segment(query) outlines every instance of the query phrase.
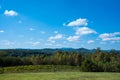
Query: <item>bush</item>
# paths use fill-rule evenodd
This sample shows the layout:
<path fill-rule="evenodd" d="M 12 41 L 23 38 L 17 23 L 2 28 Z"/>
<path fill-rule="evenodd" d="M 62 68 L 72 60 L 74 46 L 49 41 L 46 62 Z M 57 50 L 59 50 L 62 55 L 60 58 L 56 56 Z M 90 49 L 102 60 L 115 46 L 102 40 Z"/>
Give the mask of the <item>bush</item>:
<path fill-rule="evenodd" d="M 0 74 L 4 73 L 4 70 L 1 66 L 0 70 Z"/>
<path fill-rule="evenodd" d="M 20 73 L 23 72 L 21 73 L 26 72 L 50 72 L 63 71 L 78 71 L 81 69 L 79 67 L 75 66 L 59 65 L 31 65 L 27 66 L 20 66 L 8 67 L 4 67 L 4 73 Z"/>

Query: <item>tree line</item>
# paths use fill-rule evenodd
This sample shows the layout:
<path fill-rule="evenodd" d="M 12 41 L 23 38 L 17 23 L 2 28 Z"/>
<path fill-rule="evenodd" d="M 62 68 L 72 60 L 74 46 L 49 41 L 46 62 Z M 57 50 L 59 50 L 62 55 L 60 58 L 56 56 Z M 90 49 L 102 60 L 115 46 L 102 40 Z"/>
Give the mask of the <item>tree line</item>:
<path fill-rule="evenodd" d="M 8 55 L 9 54 L 4 51 L 0 51 L 0 67 L 18 66 L 35 65 L 59 65 L 76 66 L 77 68 L 79 67 L 81 71 L 92 72 L 120 72 L 120 53 L 116 52 L 118 51 L 112 50 L 108 52 L 104 51 L 103 51 L 99 48 L 97 48 L 95 52 L 90 52 L 86 54 L 81 54 L 80 52 L 70 51 L 69 52 L 60 50 L 55 51 L 53 54 L 48 54 L 44 53 L 40 54 L 36 54 L 36 51 L 35 54 L 24 56 L 20 56 L 20 51 L 17 52 L 17 56 L 15 55 L 11 55 L 12 53 Z M 27 53 L 31 53 L 29 50 Z"/>

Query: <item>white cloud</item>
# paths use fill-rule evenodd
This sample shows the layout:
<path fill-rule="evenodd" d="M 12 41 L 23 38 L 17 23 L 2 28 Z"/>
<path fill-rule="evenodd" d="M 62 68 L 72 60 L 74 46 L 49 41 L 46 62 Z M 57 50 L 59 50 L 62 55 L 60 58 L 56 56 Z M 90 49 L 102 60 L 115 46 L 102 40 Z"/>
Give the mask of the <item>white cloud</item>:
<path fill-rule="evenodd" d="M 36 29 L 33 28 L 29 28 L 30 31 L 34 31 Z"/>
<path fill-rule="evenodd" d="M 80 37 L 81 36 L 70 36 L 66 39 L 69 41 L 78 41 Z"/>
<path fill-rule="evenodd" d="M 87 44 L 88 43 L 89 44 L 94 43 L 94 40 L 88 40 Z"/>
<path fill-rule="evenodd" d="M 120 37 L 112 37 L 114 38 L 110 37 L 112 38 L 104 38 L 103 41 L 120 41 Z"/>
<path fill-rule="evenodd" d="M 65 22 L 64 24 L 63 22 L 63 26 L 66 26 Z"/>
<path fill-rule="evenodd" d="M 0 30 L 0 33 L 3 33 L 4 31 L 5 30 Z"/>
<path fill-rule="evenodd" d="M 57 32 L 59 31 L 54 31 L 55 34 L 59 33 Z"/>
<path fill-rule="evenodd" d="M 116 32 L 112 33 L 104 33 L 100 35 L 99 36 L 100 39 L 101 37 L 102 41 L 120 41 L 120 32 Z M 119 35 L 119 36 L 118 37 L 118 35 Z"/>
<path fill-rule="evenodd" d="M 7 40 L 4 40 L 0 42 L 1 47 L 2 46 L 5 46 L 9 48 L 10 48 L 14 46 L 15 46 L 15 42 Z"/>
<path fill-rule="evenodd" d="M 41 34 L 45 34 L 45 31 L 40 31 Z"/>
<path fill-rule="evenodd" d="M 74 28 L 75 31 L 76 29 L 75 34 L 74 36 L 70 36 L 66 39 L 69 41 L 78 41 L 79 40 L 81 36 L 91 34 L 97 34 L 97 32 L 96 31 L 92 29 L 87 27 L 88 23 L 87 19 L 85 18 L 80 18 L 67 24 L 64 23 L 63 26 L 69 26 Z M 88 41 L 88 43 L 92 43 L 95 41 L 91 40 L 93 41 Z"/>
<path fill-rule="evenodd" d="M 101 40 L 100 44 L 106 44 L 106 42 L 102 41 Z"/>
<path fill-rule="evenodd" d="M 94 34 L 98 33 L 94 30 L 87 27 L 80 27 L 82 28 L 77 28 L 76 31 L 76 35 L 84 35 L 90 34 Z"/>
<path fill-rule="evenodd" d="M 63 45 L 61 44 L 56 44 L 53 46 L 60 47 Z"/>
<path fill-rule="evenodd" d="M 64 36 L 62 34 L 58 34 L 54 36 L 49 38 L 50 39 L 60 39 Z"/>
<path fill-rule="evenodd" d="M 54 44 L 49 43 L 45 43 L 46 46 L 52 46 Z"/>
<path fill-rule="evenodd" d="M 63 44 L 59 44 L 55 43 L 56 44 L 50 43 L 46 43 L 44 44 L 48 47 L 56 47 L 54 48 L 59 47 L 63 46 L 61 45 Z"/>
<path fill-rule="evenodd" d="M 15 43 L 10 41 L 6 41 L 5 40 L 4 45 L 9 46 L 16 44 Z"/>
<path fill-rule="evenodd" d="M 15 11 L 13 10 L 7 11 L 9 10 L 5 10 L 4 15 L 11 16 L 17 16 L 19 14 Z"/>
<path fill-rule="evenodd" d="M 29 44 L 33 46 L 39 46 L 40 44 L 41 43 L 37 41 L 35 42 L 27 42 L 27 44 Z"/>
<path fill-rule="evenodd" d="M 87 26 L 88 25 L 87 21 L 88 20 L 84 18 L 80 18 L 67 24 L 68 27 L 69 26 L 71 27 L 76 26 Z M 66 25 L 65 23 L 62 25 Z"/>
<path fill-rule="evenodd" d="M 63 35 L 61 34 L 57 34 L 54 36 L 49 37 L 48 41 L 50 41 L 54 43 L 56 41 L 54 40 L 61 39 L 63 38 Z"/>

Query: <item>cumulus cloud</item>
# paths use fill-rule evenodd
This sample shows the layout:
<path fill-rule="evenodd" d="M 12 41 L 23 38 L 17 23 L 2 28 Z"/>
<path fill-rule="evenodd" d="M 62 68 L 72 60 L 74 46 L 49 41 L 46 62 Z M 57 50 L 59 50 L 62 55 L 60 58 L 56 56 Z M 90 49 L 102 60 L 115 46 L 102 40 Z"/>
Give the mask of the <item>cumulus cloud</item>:
<path fill-rule="evenodd" d="M 70 36 L 67 38 L 66 39 L 66 40 L 76 42 L 74 41 L 79 41 L 80 37 L 81 37 L 85 35 L 93 34 L 97 34 L 97 32 L 95 30 L 88 27 L 87 28 L 88 24 L 88 20 L 85 18 L 79 18 L 75 20 L 70 22 L 71 23 L 65 24 L 64 22 L 63 26 L 67 26 L 72 27 L 75 31 L 75 35 L 74 36 Z M 89 43 L 94 43 L 94 40 L 90 40 L 86 43 L 91 44 Z"/>
<path fill-rule="evenodd" d="M 94 40 L 88 40 L 87 44 L 88 43 L 89 44 L 94 43 Z"/>
<path fill-rule="evenodd" d="M 90 34 L 94 34 L 98 33 L 94 30 L 87 27 L 80 27 L 82 28 L 77 28 L 76 31 L 76 33 L 74 34 L 79 35 L 85 35 Z"/>
<path fill-rule="evenodd" d="M 5 30 L 0 30 L 0 33 L 3 33 L 4 31 Z"/>
<path fill-rule="evenodd" d="M 63 22 L 63 26 L 66 26 L 65 22 L 64 24 Z"/>
<path fill-rule="evenodd" d="M 41 34 L 45 34 L 45 31 L 40 31 Z"/>
<path fill-rule="evenodd" d="M 57 32 L 59 31 L 54 31 L 55 34 L 59 33 Z"/>
<path fill-rule="evenodd" d="M 27 42 L 27 44 L 29 44 L 33 46 L 39 46 L 40 44 L 40 42 L 38 41 L 33 42 L 31 41 L 32 42 Z"/>
<path fill-rule="evenodd" d="M 9 46 L 16 44 L 14 43 L 16 42 L 6 41 L 8 40 L 4 41 L 4 45 Z"/>
<path fill-rule="evenodd" d="M 33 28 L 29 28 L 30 31 L 34 31 L 36 29 Z"/>
<path fill-rule="evenodd" d="M 76 19 L 76 20 L 71 22 L 66 25 L 71 27 L 75 26 L 87 26 L 88 25 L 87 20 L 88 19 L 82 18 L 78 18 L 80 19 Z M 65 23 L 64 24 L 65 26 Z"/>
<path fill-rule="evenodd" d="M 79 18 L 74 21 L 69 22 L 71 23 L 65 24 L 64 22 L 63 26 L 66 26 L 73 27 L 75 31 L 75 35 L 74 36 L 70 36 L 66 39 L 69 41 L 78 41 L 80 37 L 82 37 L 84 35 L 93 34 L 97 34 L 97 32 L 95 30 L 88 27 L 87 28 L 88 22 L 89 21 L 85 18 Z M 93 43 L 93 41 L 88 41 L 88 43 Z"/>
<path fill-rule="evenodd" d="M 49 37 L 48 41 L 55 42 L 55 40 L 60 39 L 64 38 L 63 37 L 63 35 L 61 34 L 57 34 L 54 36 Z"/>
<path fill-rule="evenodd" d="M 78 41 L 80 37 L 81 36 L 70 36 L 66 39 L 69 41 Z"/>
<path fill-rule="evenodd" d="M 16 43 L 14 41 L 4 40 L 2 41 L 0 41 L 0 45 L 3 46 L 7 46 L 9 48 L 13 47 L 13 45 L 14 47 Z"/>
<path fill-rule="evenodd" d="M 4 15 L 9 16 L 17 16 L 19 14 L 17 12 L 13 10 L 8 10 L 10 11 L 6 10 L 5 9 Z"/>
<path fill-rule="evenodd" d="M 54 48 L 59 47 L 63 46 L 61 45 L 63 44 L 59 44 L 55 43 L 56 44 L 50 43 L 46 43 L 44 44 L 48 47 L 56 47 Z"/>
<path fill-rule="evenodd" d="M 106 42 L 105 41 L 101 41 L 100 44 L 106 44 Z"/>
<path fill-rule="evenodd" d="M 56 44 L 53 46 L 60 47 L 63 45 L 61 44 Z"/>
<path fill-rule="evenodd" d="M 120 41 L 120 32 L 116 32 L 112 33 L 104 33 L 99 35 L 99 38 L 103 40 L 101 41 Z"/>
<path fill-rule="evenodd" d="M 54 44 L 49 43 L 45 43 L 46 46 L 52 46 Z"/>

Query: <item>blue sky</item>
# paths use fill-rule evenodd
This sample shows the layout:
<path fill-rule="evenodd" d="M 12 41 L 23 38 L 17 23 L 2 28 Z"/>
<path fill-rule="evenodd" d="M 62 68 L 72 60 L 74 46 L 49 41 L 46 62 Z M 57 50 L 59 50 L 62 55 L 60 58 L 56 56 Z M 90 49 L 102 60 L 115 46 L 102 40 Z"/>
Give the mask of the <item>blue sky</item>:
<path fill-rule="evenodd" d="M 32 49 L 51 48 L 80 48 L 82 47 L 90 49 L 101 47 L 101 49 L 120 49 L 120 0 L 0 0 L 0 48 L 2 49 L 17 48 L 28 48 Z"/>

